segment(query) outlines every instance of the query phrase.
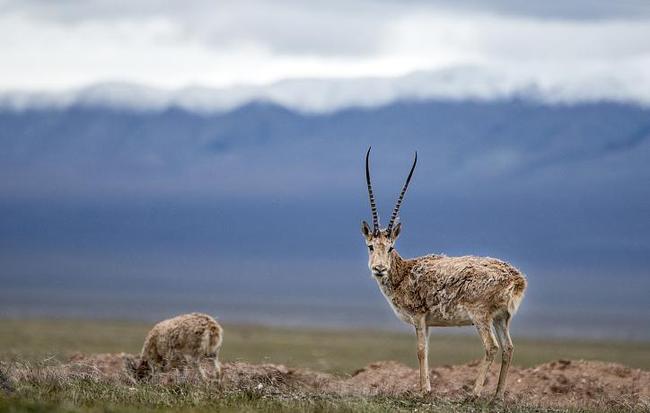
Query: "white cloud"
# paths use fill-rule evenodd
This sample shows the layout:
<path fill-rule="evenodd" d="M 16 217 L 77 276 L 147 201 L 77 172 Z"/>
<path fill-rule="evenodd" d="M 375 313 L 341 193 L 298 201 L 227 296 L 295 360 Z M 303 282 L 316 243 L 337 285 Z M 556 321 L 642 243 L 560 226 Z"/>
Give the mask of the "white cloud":
<path fill-rule="evenodd" d="M 318 4 L 295 1 L 266 2 L 255 0 L 232 2 L 199 1 L 191 5 L 172 1 L 143 1 L 117 4 L 99 0 L 82 2 L 0 1 L 0 90 L 64 90 L 101 82 L 126 82 L 173 90 L 195 85 L 228 89 L 238 84 L 265 85 L 291 78 L 363 78 L 403 76 L 414 71 L 444 70 L 459 67 L 480 67 L 498 85 L 486 86 L 483 79 L 462 78 L 480 88 L 499 93 L 516 88 L 534 87 L 560 100 L 608 98 L 650 102 L 650 41 L 650 18 L 643 8 L 602 8 L 580 17 L 580 1 L 569 2 L 569 6 L 545 11 L 536 7 L 527 9 L 507 1 L 494 1 L 491 8 L 479 3 L 461 8 L 454 2 L 335 2 Z M 341 81 L 351 92 L 325 91 L 311 100 L 340 99 L 344 94 L 355 100 L 376 99 L 393 94 L 357 88 Z M 413 90 L 462 95 L 473 86 L 451 82 L 448 86 L 432 79 L 433 85 L 421 84 Z M 275 86 L 263 92 L 274 97 Z M 376 85 L 370 80 L 355 85 Z"/>

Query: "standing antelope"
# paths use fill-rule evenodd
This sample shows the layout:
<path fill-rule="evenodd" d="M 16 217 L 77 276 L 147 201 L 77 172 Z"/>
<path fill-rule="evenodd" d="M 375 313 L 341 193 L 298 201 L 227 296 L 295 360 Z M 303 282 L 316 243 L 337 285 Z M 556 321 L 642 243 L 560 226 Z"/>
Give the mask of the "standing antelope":
<path fill-rule="evenodd" d="M 369 260 L 368 265 L 383 294 L 399 319 L 415 327 L 418 342 L 417 351 L 419 361 L 420 387 L 423 392 L 431 392 L 428 365 L 428 326 L 454 326 L 475 325 L 485 348 L 485 355 L 481 363 L 473 391 L 475 396 L 480 396 L 489 369 L 498 350 L 497 341 L 501 349 L 502 361 L 495 398 L 503 397 L 506 379 L 513 352 L 513 346 L 509 333 L 509 323 L 523 297 L 526 286 L 525 276 L 510 264 L 493 258 L 469 256 L 449 257 L 442 255 L 431 255 L 410 259 L 403 259 L 393 247 L 401 231 L 401 224 L 396 222 L 401 204 L 417 162 L 417 152 L 411 169 L 394 208 L 387 229 L 381 229 L 370 178 L 369 165 L 370 147 L 366 155 L 366 177 L 373 222 L 372 230 L 365 220 L 362 224 L 362 231 L 368 248 Z"/>

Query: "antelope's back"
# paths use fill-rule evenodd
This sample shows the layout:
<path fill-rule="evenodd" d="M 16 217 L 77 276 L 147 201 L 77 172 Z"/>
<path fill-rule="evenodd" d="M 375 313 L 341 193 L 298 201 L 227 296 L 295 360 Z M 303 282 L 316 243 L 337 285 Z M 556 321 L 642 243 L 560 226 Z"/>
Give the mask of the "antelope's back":
<path fill-rule="evenodd" d="M 417 263 L 413 268 L 412 273 L 416 278 L 420 278 L 424 281 L 439 294 L 443 294 L 456 304 L 470 307 L 475 306 L 490 308 L 494 311 L 506 309 L 512 314 L 516 311 L 523 297 L 527 284 L 524 274 L 509 263 L 493 258 L 472 256 L 450 257 L 442 255 L 433 255 L 419 258 Z"/>

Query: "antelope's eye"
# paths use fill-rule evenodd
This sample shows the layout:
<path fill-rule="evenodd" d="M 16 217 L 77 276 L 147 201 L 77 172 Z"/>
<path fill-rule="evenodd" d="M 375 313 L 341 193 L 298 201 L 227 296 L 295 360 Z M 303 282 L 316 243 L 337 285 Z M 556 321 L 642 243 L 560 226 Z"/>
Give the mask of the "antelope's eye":
<path fill-rule="evenodd" d="M 392 247 L 389 247 L 388 251 L 390 254 L 391 250 L 392 252 L 394 248 L 391 246 Z"/>
<path fill-rule="evenodd" d="M 370 251 L 374 251 L 374 247 L 372 245 L 368 245 L 368 248 Z"/>

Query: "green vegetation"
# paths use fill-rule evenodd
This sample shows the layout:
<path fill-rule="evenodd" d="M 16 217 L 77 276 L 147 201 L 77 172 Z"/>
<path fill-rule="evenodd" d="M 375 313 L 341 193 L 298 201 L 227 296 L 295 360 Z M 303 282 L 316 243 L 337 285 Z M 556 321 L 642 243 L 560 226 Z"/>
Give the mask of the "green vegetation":
<path fill-rule="evenodd" d="M 130 385 L 90 375 L 64 377 L 46 373 L 47 369 L 32 368 L 34 372 L 27 381 L 20 383 L 15 390 L 5 396 L 0 388 L 0 413 L 40 412 L 73 413 L 115 412 L 160 413 L 190 412 L 194 413 L 215 412 L 360 412 L 368 413 L 381 412 L 410 412 L 425 411 L 429 412 L 468 413 L 492 412 L 529 413 L 557 412 L 572 413 L 592 412 L 609 413 L 634 411 L 624 407 L 607 407 L 601 410 L 568 408 L 553 409 L 525 406 L 510 402 L 506 405 L 492 404 L 488 400 L 449 401 L 430 397 L 426 398 L 415 395 L 397 398 L 375 396 L 366 398 L 349 396 L 303 394 L 299 393 L 288 395 L 259 392 L 254 389 L 224 392 L 218 391 L 208 385 L 192 384 L 157 385 L 145 384 Z"/>
<path fill-rule="evenodd" d="M 126 391 L 115 386 L 90 386 L 85 382 L 75 383 L 67 393 L 57 393 L 55 398 L 50 394 L 39 394 L 25 395 L 20 398 L 4 398 L 0 395 L 0 412 L 18 413 L 22 412 L 83 413 L 105 412 L 124 413 L 131 412 L 144 413 L 187 412 L 191 413 L 224 412 L 266 412 L 270 413 L 297 412 L 361 412 L 365 413 L 396 412 L 463 413 L 499 412 L 514 413 L 541 413 L 548 412 L 579 413 L 596 412 L 590 409 L 550 409 L 511 405 L 505 406 L 493 405 L 486 401 L 451 402 L 440 400 L 429 400 L 418 398 L 401 399 L 376 397 L 366 398 L 323 396 L 298 397 L 294 399 L 268 398 L 251 392 L 243 392 L 228 394 L 215 394 L 194 388 L 178 387 L 151 388 L 143 385 L 133 391 Z M 629 410 L 613 408 L 597 412 L 629 412 Z"/>

